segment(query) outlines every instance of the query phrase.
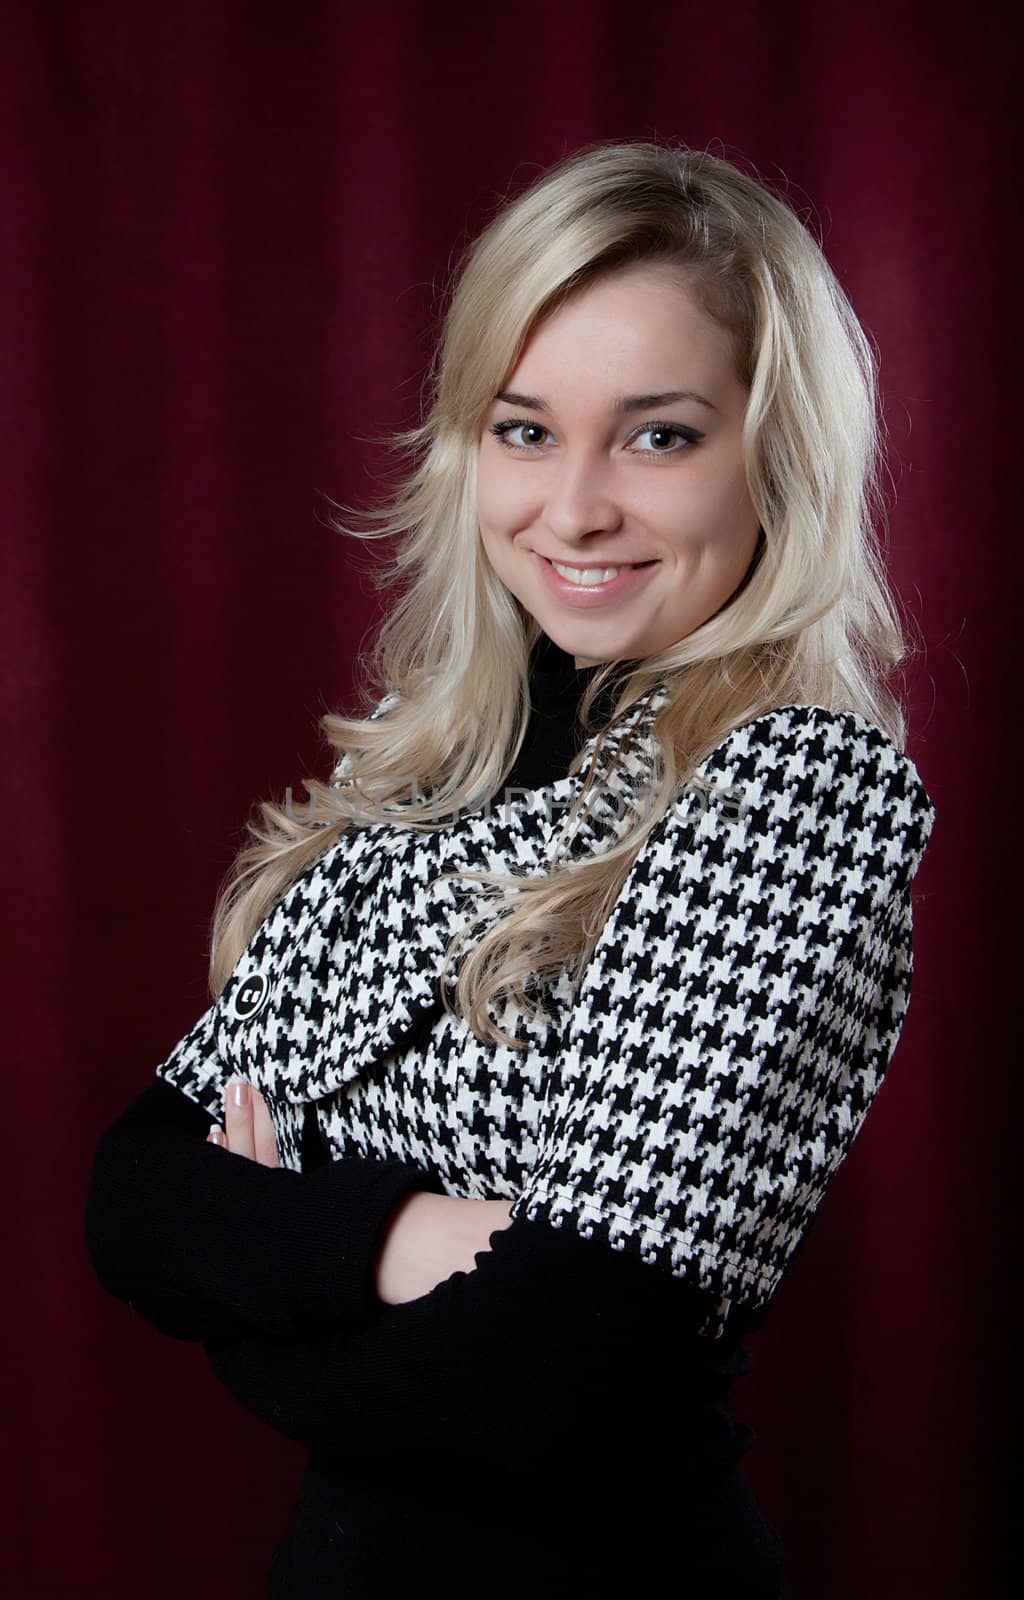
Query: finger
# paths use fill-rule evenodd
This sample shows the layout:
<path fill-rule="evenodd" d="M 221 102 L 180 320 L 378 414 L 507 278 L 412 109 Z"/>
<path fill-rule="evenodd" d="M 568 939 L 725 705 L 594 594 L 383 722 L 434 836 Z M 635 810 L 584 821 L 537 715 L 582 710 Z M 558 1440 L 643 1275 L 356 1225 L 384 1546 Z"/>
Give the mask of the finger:
<path fill-rule="evenodd" d="M 256 1160 L 253 1127 L 252 1090 L 247 1081 L 236 1077 L 227 1084 L 225 1094 L 225 1126 L 228 1148 L 234 1153 Z"/>
<path fill-rule="evenodd" d="M 220 1146 L 225 1146 L 225 1136 L 223 1130 L 218 1126 L 214 1126 L 207 1136 L 207 1142 Z"/>
<path fill-rule="evenodd" d="M 256 1159 L 262 1164 L 273 1167 L 279 1166 L 279 1161 L 274 1128 L 271 1116 L 262 1093 L 253 1089 L 253 1122 Z"/>

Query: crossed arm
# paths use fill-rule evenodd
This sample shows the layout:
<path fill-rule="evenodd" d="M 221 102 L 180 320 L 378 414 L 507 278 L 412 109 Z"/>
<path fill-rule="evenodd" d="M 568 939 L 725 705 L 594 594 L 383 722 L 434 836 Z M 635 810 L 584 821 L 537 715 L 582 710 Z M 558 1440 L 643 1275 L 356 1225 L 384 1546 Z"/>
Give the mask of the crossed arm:
<path fill-rule="evenodd" d="M 476 1253 L 490 1250 L 490 1234 L 509 1225 L 512 1202 L 474 1200 L 414 1189 L 400 1199 L 383 1234 L 375 1263 L 375 1290 L 383 1304 L 400 1305 L 427 1293 L 457 1270 L 474 1271 Z M 269 1167 L 279 1166 L 272 1120 L 262 1095 L 240 1078 L 228 1083 L 224 1098 L 224 1126 L 211 1131 L 207 1140 L 237 1155 Z"/>
<path fill-rule="evenodd" d="M 509 1217 L 509 1203 L 453 1199 L 417 1164 L 348 1157 L 302 1174 L 278 1165 L 265 1104 L 226 1105 L 222 1149 L 214 1147 L 208 1111 L 159 1079 L 142 1093 L 100 1140 L 90 1186 L 86 1240 L 102 1285 L 166 1334 L 203 1343 L 216 1376 L 240 1404 L 273 1429 L 314 1448 L 414 1451 L 444 1446 L 492 1462 L 530 1458 L 578 1442 L 591 1421 L 605 1437 L 612 1417 L 633 1418 L 638 1371 L 689 1373 L 690 1383 L 735 1350 L 714 1349 L 689 1334 L 703 1310 L 689 1286 L 569 1229 Z M 691 1405 L 684 1433 L 696 1452 L 734 1446 L 716 1404 L 698 1427 Z"/>
<path fill-rule="evenodd" d="M 246 1106 L 225 1105 L 221 1150 L 210 1139 L 209 1110 L 159 1077 L 142 1091 L 101 1135 L 92 1161 L 84 1219 L 86 1248 L 101 1286 L 167 1335 L 194 1342 L 259 1334 L 281 1339 L 343 1326 L 382 1309 L 427 1292 L 461 1266 L 472 1272 L 474 1251 L 487 1250 L 489 1231 L 508 1224 L 508 1203 L 461 1200 L 447 1195 L 437 1177 L 414 1161 L 350 1156 L 303 1174 L 279 1165 L 266 1105 L 259 1099 Z"/>

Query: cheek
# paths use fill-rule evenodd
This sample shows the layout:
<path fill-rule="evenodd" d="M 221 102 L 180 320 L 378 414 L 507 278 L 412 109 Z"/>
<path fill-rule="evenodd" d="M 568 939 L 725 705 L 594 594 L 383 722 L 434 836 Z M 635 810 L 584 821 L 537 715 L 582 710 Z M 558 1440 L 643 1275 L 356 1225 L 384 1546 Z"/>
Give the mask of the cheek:
<path fill-rule="evenodd" d="M 505 571 L 511 554 L 511 545 L 508 531 L 497 518 L 500 496 L 494 503 L 495 516 L 490 513 L 485 496 L 479 496 L 478 501 L 478 522 L 480 543 L 487 561 L 491 568 L 501 576 Z"/>
<path fill-rule="evenodd" d="M 686 544 L 695 542 L 703 545 L 732 537 L 746 527 L 753 512 L 743 472 L 709 472 L 702 474 L 694 473 L 687 481 L 684 493 L 666 494 L 652 510 L 652 517 L 669 537 Z"/>
<path fill-rule="evenodd" d="M 479 522 L 495 529 L 513 531 L 531 522 L 537 515 L 536 494 L 527 480 L 529 474 L 515 470 L 515 466 L 494 457 L 493 452 L 483 452 L 478 460 L 476 497 Z"/>
<path fill-rule="evenodd" d="M 495 471 L 493 466 L 481 464 L 478 469 L 477 486 L 477 502 L 478 516 L 481 523 L 493 527 L 502 526 L 503 513 L 507 515 L 507 500 L 500 483 L 501 473 Z"/>
<path fill-rule="evenodd" d="M 708 485 L 709 499 L 724 515 L 742 516 L 751 506 L 742 454 L 738 449 L 733 449 L 720 464 L 719 469 L 711 478 Z"/>

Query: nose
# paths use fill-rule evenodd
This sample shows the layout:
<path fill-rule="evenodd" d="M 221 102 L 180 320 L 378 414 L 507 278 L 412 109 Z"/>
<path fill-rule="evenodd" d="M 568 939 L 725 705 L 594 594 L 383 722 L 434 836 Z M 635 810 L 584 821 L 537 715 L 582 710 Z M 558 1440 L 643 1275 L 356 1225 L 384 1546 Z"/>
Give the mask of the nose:
<path fill-rule="evenodd" d="M 607 478 L 600 465 L 579 457 L 575 461 L 565 460 L 552 475 L 548 483 L 543 515 L 543 521 L 557 539 L 567 543 L 579 543 L 591 533 L 606 534 L 621 526 L 622 512 L 614 497 L 608 491 Z"/>

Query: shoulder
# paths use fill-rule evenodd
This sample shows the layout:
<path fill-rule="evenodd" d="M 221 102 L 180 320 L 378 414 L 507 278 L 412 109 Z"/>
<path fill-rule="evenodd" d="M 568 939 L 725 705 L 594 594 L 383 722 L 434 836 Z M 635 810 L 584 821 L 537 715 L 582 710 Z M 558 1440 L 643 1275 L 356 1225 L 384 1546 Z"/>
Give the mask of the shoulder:
<path fill-rule="evenodd" d="M 734 728 L 700 764 L 697 770 L 708 775 L 738 772 L 760 786 L 800 790 L 804 795 L 821 794 L 840 784 L 848 791 L 875 786 L 899 787 L 913 793 L 916 799 L 931 808 L 931 802 L 913 762 L 895 746 L 887 734 L 867 717 L 851 710 L 832 711 L 820 706 L 800 704 L 776 708 Z"/>
<path fill-rule="evenodd" d="M 695 768 L 695 783 L 685 785 L 670 814 L 673 822 L 692 824 L 696 816 L 739 825 L 742 833 L 811 846 L 898 857 L 913 876 L 935 821 L 935 807 L 912 760 L 872 720 L 853 710 L 834 711 L 815 705 L 791 705 L 771 710 L 732 730 Z"/>

